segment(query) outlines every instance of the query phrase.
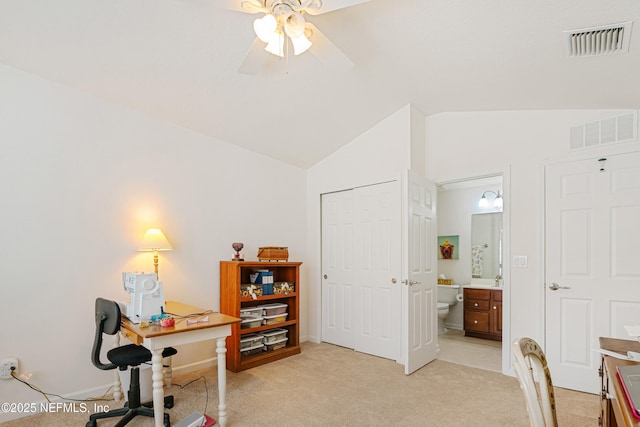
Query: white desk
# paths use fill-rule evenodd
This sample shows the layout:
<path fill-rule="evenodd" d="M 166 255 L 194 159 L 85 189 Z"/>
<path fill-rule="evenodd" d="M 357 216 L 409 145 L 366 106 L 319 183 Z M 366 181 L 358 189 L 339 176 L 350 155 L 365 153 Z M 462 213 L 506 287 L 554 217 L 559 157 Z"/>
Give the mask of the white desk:
<path fill-rule="evenodd" d="M 187 323 L 185 319 L 176 319 L 176 325 L 172 327 L 151 326 L 146 328 L 142 328 L 123 317 L 121 325 L 121 332 L 123 336 L 138 345 L 143 345 L 151 351 L 152 355 L 153 398 L 155 427 L 163 427 L 164 401 L 162 352 L 165 347 L 175 346 L 185 344 L 208 340 L 216 340 L 216 347 L 218 371 L 218 383 L 219 405 L 218 422 L 221 427 L 226 427 L 226 337 L 231 335 L 231 324 L 238 323 L 242 320 L 232 316 L 216 313 L 210 313 L 199 318 L 208 317 L 208 322 Z M 167 313 L 183 316 L 196 313 L 202 313 L 208 310 L 172 301 L 167 301 L 166 306 Z"/>

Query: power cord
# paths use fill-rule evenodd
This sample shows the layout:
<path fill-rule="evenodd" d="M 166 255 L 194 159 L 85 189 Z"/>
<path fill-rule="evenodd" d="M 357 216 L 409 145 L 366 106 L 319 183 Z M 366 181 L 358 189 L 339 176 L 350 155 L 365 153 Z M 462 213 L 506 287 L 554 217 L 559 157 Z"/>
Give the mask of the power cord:
<path fill-rule="evenodd" d="M 181 388 L 179 389 L 183 389 L 195 382 L 201 379 L 203 380 L 205 388 L 206 394 L 206 398 L 204 410 L 203 414 L 206 414 L 208 406 L 209 396 L 208 387 L 206 379 L 204 376 L 201 376 L 195 379 L 194 379 L 183 385 L 173 383 L 177 386 Z"/>
<path fill-rule="evenodd" d="M 105 397 L 110 390 L 111 390 L 112 386 L 109 387 L 102 397 L 97 398 L 77 399 L 67 398 L 57 394 L 53 393 L 46 392 L 42 390 L 36 386 L 27 382 L 18 377 L 15 372 L 15 368 L 11 368 L 11 374 L 12 378 L 24 384 L 35 391 L 41 393 L 48 402 L 51 403 L 49 396 L 57 397 L 63 400 L 74 402 L 82 402 L 105 401 L 109 401 L 113 400 Z"/>

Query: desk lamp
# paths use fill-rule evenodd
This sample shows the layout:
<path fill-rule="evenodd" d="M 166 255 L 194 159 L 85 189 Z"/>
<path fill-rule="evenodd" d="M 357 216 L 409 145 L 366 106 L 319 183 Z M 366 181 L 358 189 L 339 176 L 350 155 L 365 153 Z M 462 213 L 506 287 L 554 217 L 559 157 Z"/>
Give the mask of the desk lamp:
<path fill-rule="evenodd" d="M 157 280 L 158 278 L 158 252 L 163 251 L 172 250 L 172 247 L 161 230 L 157 228 L 150 228 L 145 233 L 139 248 L 139 251 L 152 251 L 154 256 L 154 267 Z"/>

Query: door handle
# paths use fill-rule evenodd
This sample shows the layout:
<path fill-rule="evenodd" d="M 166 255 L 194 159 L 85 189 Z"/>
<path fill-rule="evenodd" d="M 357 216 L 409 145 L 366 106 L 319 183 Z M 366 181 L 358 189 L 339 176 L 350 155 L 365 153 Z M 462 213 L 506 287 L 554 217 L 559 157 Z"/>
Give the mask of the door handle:
<path fill-rule="evenodd" d="M 409 286 L 412 286 L 416 284 L 420 284 L 422 282 L 418 281 L 415 281 L 407 279 L 404 279 L 402 283 Z"/>
<path fill-rule="evenodd" d="M 556 282 L 552 283 L 548 286 L 550 290 L 555 291 L 559 290 L 560 289 L 570 289 L 570 287 L 563 286 L 559 286 Z"/>

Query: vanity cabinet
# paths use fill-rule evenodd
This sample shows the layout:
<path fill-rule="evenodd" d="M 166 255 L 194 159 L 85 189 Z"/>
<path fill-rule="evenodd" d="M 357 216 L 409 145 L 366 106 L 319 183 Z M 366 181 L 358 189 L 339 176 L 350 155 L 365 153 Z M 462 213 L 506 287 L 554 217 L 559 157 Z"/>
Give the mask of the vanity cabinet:
<path fill-rule="evenodd" d="M 264 304 L 287 304 L 287 316 L 285 321 L 277 323 L 272 323 L 252 325 L 244 329 L 237 323 L 232 325 L 232 335 L 227 338 L 227 368 L 233 372 L 237 372 L 281 359 L 301 352 L 299 336 L 299 298 L 301 289 L 300 278 L 300 270 L 301 262 L 262 262 L 240 261 L 220 261 L 220 313 L 241 317 L 241 309 L 252 309 Z M 292 282 L 295 288 L 292 292 L 261 295 L 253 297 L 241 294 L 241 285 L 250 283 L 250 275 L 257 270 L 267 270 L 273 274 L 273 283 L 280 282 Z M 288 331 L 286 335 L 288 339 L 284 347 L 267 351 L 268 345 L 263 346 L 265 351 L 258 349 L 255 353 L 247 351 L 244 356 L 241 340 L 258 335 L 284 329 Z"/>
<path fill-rule="evenodd" d="M 480 338 L 502 341 L 502 289 L 488 289 L 464 288 L 464 327 L 465 335 Z"/>

